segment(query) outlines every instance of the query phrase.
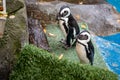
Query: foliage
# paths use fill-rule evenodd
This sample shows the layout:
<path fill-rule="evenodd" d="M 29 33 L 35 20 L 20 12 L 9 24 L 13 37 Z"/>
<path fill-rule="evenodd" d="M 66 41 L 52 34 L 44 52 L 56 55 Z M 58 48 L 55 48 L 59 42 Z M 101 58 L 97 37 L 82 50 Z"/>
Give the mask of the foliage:
<path fill-rule="evenodd" d="M 58 57 L 54 56 L 46 51 L 42 50 L 43 49 L 38 49 L 38 48 L 32 45 L 26 45 L 23 50 L 22 49 L 21 55 L 18 60 L 10 76 L 10 80 L 117 80 L 117 75 L 107 70 L 99 68 L 93 66 L 85 65 L 81 65 L 77 63 L 73 63 L 68 61 L 65 59 L 58 59 Z"/>

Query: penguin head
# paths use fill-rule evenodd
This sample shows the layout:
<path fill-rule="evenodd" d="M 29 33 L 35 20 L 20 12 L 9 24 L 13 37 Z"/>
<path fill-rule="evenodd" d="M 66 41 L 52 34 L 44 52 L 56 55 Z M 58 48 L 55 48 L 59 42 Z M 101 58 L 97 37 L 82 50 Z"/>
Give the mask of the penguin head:
<path fill-rule="evenodd" d="M 69 7 L 67 6 L 62 6 L 60 9 L 59 13 L 58 13 L 57 17 L 58 21 L 60 19 L 68 18 L 70 16 L 71 12 Z"/>
<path fill-rule="evenodd" d="M 77 42 L 79 42 L 83 44 L 87 44 L 91 39 L 91 37 L 90 33 L 86 30 L 84 31 L 83 31 L 76 36 Z"/>

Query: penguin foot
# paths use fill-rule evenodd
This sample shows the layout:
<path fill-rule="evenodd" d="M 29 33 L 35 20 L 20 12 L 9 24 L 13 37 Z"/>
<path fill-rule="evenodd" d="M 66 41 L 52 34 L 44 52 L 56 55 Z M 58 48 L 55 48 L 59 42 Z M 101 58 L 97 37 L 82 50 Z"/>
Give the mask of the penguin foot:
<path fill-rule="evenodd" d="M 62 47 L 67 50 L 67 49 L 71 48 L 71 46 L 65 45 Z"/>
<path fill-rule="evenodd" d="M 62 39 L 60 41 L 62 44 L 66 45 L 66 40 Z"/>

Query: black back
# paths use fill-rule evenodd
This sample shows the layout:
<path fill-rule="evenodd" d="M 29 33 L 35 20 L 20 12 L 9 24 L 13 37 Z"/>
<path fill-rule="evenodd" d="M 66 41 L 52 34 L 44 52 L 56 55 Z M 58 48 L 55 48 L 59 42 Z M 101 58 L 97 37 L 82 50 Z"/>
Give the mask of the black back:
<path fill-rule="evenodd" d="M 71 29 L 75 28 L 76 32 L 76 35 L 80 33 L 80 30 L 78 25 L 76 21 L 72 15 L 71 13 L 69 17 L 68 24 L 69 28 Z"/>
<path fill-rule="evenodd" d="M 91 41 L 88 43 L 88 49 L 87 49 L 86 45 L 83 44 L 83 43 L 77 42 L 81 44 L 84 46 L 87 54 L 87 56 L 86 57 L 89 59 L 91 65 L 93 65 L 93 61 L 94 61 L 94 47 L 91 40 Z M 88 51 L 89 50 L 89 51 Z"/>
<path fill-rule="evenodd" d="M 91 39 L 89 43 L 88 41 L 88 48 L 90 52 L 87 52 L 87 56 L 91 64 L 92 65 L 93 65 L 94 57 L 94 47 L 92 42 Z"/>

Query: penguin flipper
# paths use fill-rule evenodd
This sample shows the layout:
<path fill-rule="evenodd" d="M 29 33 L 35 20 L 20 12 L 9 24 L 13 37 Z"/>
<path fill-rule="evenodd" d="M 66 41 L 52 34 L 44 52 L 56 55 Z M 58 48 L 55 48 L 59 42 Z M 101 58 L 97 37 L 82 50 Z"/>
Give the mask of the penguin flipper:
<path fill-rule="evenodd" d="M 91 52 L 89 56 L 90 64 L 93 65 L 94 59 L 94 53 L 91 49 L 90 53 Z"/>
<path fill-rule="evenodd" d="M 90 53 L 88 57 L 91 64 L 92 65 L 93 65 L 94 57 L 94 47 L 91 41 L 90 41 L 89 45 L 88 45 Z"/>

